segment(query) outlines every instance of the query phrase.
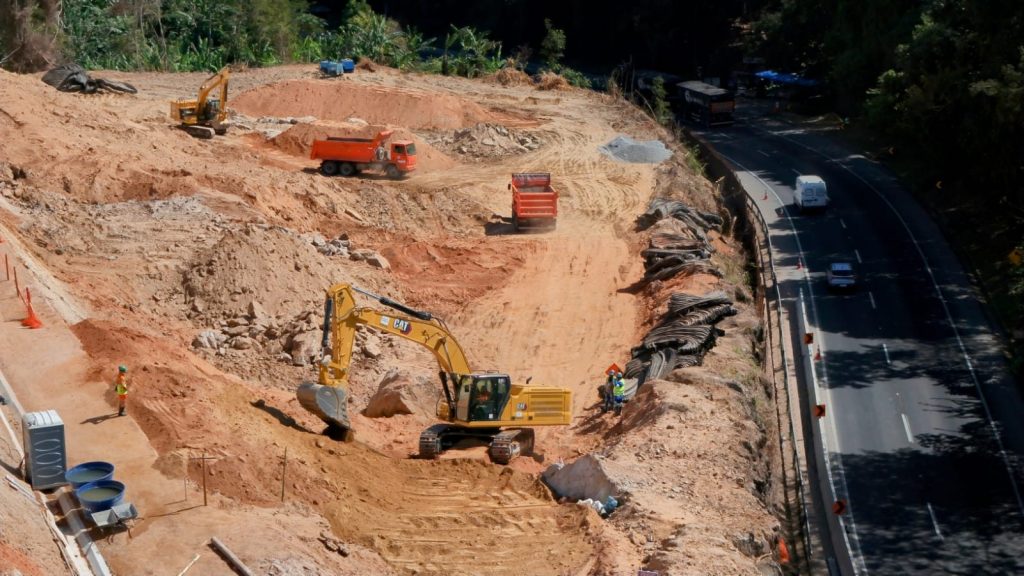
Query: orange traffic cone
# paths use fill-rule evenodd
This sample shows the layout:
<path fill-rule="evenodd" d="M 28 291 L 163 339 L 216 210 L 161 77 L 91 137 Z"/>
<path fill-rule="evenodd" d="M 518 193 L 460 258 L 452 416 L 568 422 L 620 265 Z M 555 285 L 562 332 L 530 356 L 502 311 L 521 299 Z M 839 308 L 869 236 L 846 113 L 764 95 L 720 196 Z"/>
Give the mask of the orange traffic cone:
<path fill-rule="evenodd" d="M 783 565 L 789 564 L 790 560 L 790 555 L 785 540 L 781 537 L 779 537 L 778 542 L 778 551 L 779 563 Z"/>
<path fill-rule="evenodd" d="M 796 268 L 798 269 L 798 270 L 803 268 L 802 265 L 802 261 L 799 257 L 798 259 Z"/>
<path fill-rule="evenodd" d="M 768 199 L 768 195 L 767 190 L 765 190 L 763 196 L 762 200 L 765 201 L 769 200 Z M 2 241 L 1 239 L 0 241 Z"/>
<path fill-rule="evenodd" d="M 33 329 L 37 329 L 43 326 L 42 322 L 38 318 L 35 313 L 31 303 L 31 297 L 28 288 L 26 288 L 26 303 L 28 315 L 22 322 L 23 326 Z"/>
<path fill-rule="evenodd" d="M 814 358 L 815 361 L 820 361 L 822 358 L 820 350 L 820 346 L 819 346 L 816 351 Z"/>

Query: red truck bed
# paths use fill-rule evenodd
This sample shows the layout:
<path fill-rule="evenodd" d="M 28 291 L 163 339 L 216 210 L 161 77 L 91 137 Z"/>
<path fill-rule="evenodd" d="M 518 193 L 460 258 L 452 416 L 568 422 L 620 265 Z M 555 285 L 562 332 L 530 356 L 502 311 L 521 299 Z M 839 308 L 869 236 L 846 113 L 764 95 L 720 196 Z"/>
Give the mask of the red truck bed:
<path fill-rule="evenodd" d="M 526 228 L 542 227 L 549 228 L 554 228 L 557 220 L 558 206 L 558 193 L 551 186 L 551 178 L 550 173 L 514 173 L 509 187 L 513 193 L 512 209 L 513 213 L 513 225 L 516 231 Z"/>

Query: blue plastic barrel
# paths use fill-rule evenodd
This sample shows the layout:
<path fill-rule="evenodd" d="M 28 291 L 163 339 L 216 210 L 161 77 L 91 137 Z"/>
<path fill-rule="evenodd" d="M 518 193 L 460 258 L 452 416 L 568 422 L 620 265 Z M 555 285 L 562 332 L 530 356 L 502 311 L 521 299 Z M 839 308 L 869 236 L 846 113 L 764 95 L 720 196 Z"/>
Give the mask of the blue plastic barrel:
<path fill-rule="evenodd" d="M 81 463 L 65 472 L 65 479 L 71 484 L 72 488 L 76 489 L 88 483 L 103 480 L 108 480 L 112 479 L 114 470 L 114 465 L 108 462 L 98 461 Z"/>
<path fill-rule="evenodd" d="M 345 73 L 353 73 L 355 65 L 353 60 L 347 58 L 341 60 L 342 71 Z"/>
<path fill-rule="evenodd" d="M 90 512 L 97 512 L 110 509 L 123 501 L 125 489 L 125 485 L 119 481 L 111 480 L 102 480 L 86 484 L 76 489 L 75 493 L 83 508 Z"/>

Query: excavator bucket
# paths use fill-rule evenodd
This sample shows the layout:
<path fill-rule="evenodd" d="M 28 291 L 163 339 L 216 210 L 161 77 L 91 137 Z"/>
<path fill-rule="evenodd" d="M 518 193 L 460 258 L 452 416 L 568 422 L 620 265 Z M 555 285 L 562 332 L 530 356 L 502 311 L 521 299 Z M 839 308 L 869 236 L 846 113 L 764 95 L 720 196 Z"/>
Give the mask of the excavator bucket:
<path fill-rule="evenodd" d="M 304 409 L 316 415 L 330 426 L 338 428 L 347 432 L 351 427 L 348 411 L 348 393 L 344 388 L 327 386 L 307 382 L 300 385 L 297 390 L 297 398 Z"/>

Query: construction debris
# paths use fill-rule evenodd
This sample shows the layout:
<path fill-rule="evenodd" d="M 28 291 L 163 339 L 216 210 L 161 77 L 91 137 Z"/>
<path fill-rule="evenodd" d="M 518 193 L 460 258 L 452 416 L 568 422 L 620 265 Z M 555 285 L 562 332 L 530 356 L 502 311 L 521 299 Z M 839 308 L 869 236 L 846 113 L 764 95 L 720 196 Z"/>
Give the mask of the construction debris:
<path fill-rule="evenodd" d="M 474 159 L 491 159 L 511 156 L 537 150 L 543 144 L 538 137 L 528 132 L 507 128 L 499 124 L 478 123 L 471 127 L 444 132 L 426 137 L 427 142 L 449 155 L 457 155 Z"/>
<path fill-rule="evenodd" d="M 80 66 L 76 64 L 67 64 L 51 69 L 42 77 L 42 81 L 62 91 L 71 92 L 94 93 L 100 91 L 104 91 L 137 94 L 137 89 L 130 84 L 117 81 L 111 81 L 99 78 L 93 78 Z"/>

